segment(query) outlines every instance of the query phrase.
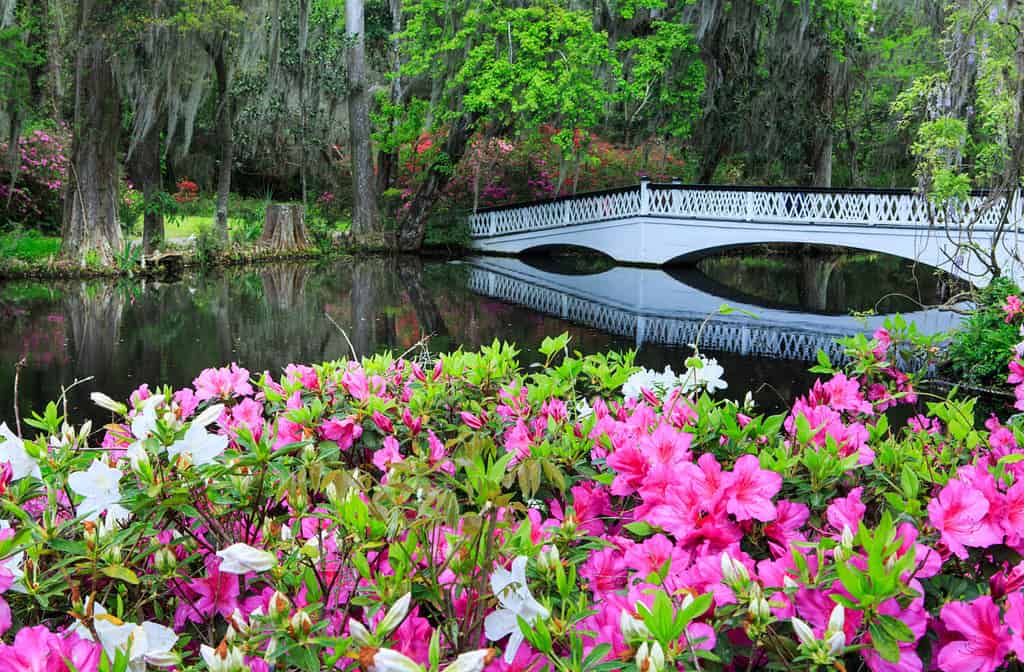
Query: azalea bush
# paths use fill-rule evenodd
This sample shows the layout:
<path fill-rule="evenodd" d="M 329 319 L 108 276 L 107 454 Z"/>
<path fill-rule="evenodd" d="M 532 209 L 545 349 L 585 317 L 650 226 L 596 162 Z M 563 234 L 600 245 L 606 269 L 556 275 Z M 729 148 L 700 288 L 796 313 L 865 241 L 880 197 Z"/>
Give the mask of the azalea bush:
<path fill-rule="evenodd" d="M 682 373 L 643 371 L 628 354 L 580 355 L 561 337 L 541 344 L 543 361 L 525 369 L 508 343 L 412 361 L 387 355 L 256 374 L 236 365 L 203 371 L 187 389 L 141 387 L 125 402 L 95 395 L 111 422 L 101 429 L 70 426 L 56 403 L 25 421 L 36 435 L 20 437 L 4 425 L 0 445 L 0 670 L 92 670 L 171 666 L 183 670 L 351 670 L 415 672 L 787 669 L 992 670 L 1013 664 L 1024 654 L 1022 430 L 993 418 L 982 430 L 971 399 L 922 399 L 917 387 L 935 344 L 899 320 L 883 331 L 847 340 L 844 363 L 819 361 L 822 378 L 783 415 L 764 416 L 748 401 L 729 401 L 726 374 L 715 361 L 695 354 Z M 897 425 L 884 410 L 913 404 L 910 422 Z"/>
<path fill-rule="evenodd" d="M 14 156 L 14 165 L 8 166 L 6 160 L 0 160 L 0 219 L 36 227 L 47 233 L 59 232 L 63 200 L 62 195 L 68 172 L 70 139 L 70 133 L 66 125 L 61 124 L 51 128 L 38 128 L 18 137 L 13 153 L 7 142 L 0 143 L 0 157 Z"/>

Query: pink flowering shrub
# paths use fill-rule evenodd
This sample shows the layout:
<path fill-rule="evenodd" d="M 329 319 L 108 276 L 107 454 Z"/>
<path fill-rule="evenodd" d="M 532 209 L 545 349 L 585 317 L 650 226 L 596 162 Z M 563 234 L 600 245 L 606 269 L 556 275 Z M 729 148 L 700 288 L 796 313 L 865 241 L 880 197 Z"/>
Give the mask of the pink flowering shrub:
<path fill-rule="evenodd" d="M 823 360 L 818 368 L 828 374 L 782 415 L 763 416 L 754 407 L 675 387 L 647 389 L 630 356 L 569 354 L 566 337 L 545 340 L 541 366 L 521 369 L 514 347 L 504 344 L 419 362 L 387 357 L 287 367 L 281 375 L 255 374 L 237 365 L 201 372 L 187 389 L 140 387 L 125 404 L 97 394 L 94 399 L 114 417 L 99 434 L 67 426 L 54 405 L 28 421 L 40 434 L 25 440 L 0 427 L 0 670 L 105 670 L 112 659 L 131 669 L 159 666 L 210 670 L 523 671 L 838 669 L 967 671 L 1008 668 L 1024 658 L 1024 456 L 1020 429 L 995 419 L 978 428 L 971 400 L 939 399 L 905 424 L 892 423 L 882 409 L 914 400 L 917 376 L 896 366 L 911 343 L 923 344 L 909 325 L 896 321 L 872 338 L 851 339 L 842 370 Z"/>
<path fill-rule="evenodd" d="M 62 203 L 62 190 L 67 179 L 70 145 L 70 133 L 64 124 L 55 129 L 38 129 L 17 138 L 17 170 L 12 187 L 12 175 L 5 161 L 0 161 L 0 215 L 7 220 L 44 228 L 49 232 L 59 231 Z M 8 143 L 0 143 L 0 157 L 7 158 L 9 150 Z"/>

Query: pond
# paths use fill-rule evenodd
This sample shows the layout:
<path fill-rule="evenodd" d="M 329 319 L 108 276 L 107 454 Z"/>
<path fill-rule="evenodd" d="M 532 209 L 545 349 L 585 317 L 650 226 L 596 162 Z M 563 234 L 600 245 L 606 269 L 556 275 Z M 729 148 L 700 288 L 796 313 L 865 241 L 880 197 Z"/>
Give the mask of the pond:
<path fill-rule="evenodd" d="M 942 300 L 945 283 L 928 270 L 891 257 L 808 251 L 783 255 L 752 252 L 705 258 L 694 267 L 665 269 L 622 267 L 575 257 L 512 258 L 480 257 L 446 261 L 407 257 L 374 257 L 314 263 L 291 263 L 187 273 L 178 280 L 8 282 L 0 290 L 0 420 L 13 420 L 16 361 L 24 359 L 17 388 L 22 417 L 60 396 L 62 388 L 85 378 L 67 394 L 73 418 L 104 419 L 87 398 L 95 390 L 121 400 L 140 384 L 186 386 L 203 368 L 236 362 L 253 372 L 278 371 L 289 362 L 315 362 L 348 356 L 351 347 L 361 355 L 387 349 L 401 353 L 427 337 L 430 352 L 477 347 L 498 338 L 519 344 L 524 364 L 536 360 L 536 347 L 545 336 L 571 332 L 573 347 L 584 352 L 638 348 L 638 363 L 660 369 L 669 364 L 678 370 L 695 342 L 725 367 L 729 395 L 740 399 L 749 390 L 766 409 L 779 409 L 814 379 L 805 372 L 818 347 L 831 348 L 832 338 L 878 326 L 879 316 L 864 322 L 849 316 L 849 311 L 910 312 L 927 331 L 944 330 L 956 323 L 952 314 L 919 309 Z"/>

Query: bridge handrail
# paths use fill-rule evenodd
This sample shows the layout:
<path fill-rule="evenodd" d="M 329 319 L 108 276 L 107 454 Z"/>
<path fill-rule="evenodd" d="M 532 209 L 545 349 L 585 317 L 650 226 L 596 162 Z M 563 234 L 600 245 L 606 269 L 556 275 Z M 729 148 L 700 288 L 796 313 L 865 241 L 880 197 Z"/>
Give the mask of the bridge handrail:
<path fill-rule="evenodd" d="M 988 192 L 975 192 L 956 210 L 938 210 L 920 193 L 907 189 L 829 189 L 796 187 L 764 188 L 727 185 L 689 185 L 643 181 L 637 186 L 585 193 L 529 204 L 479 210 L 469 216 L 470 232 L 475 239 L 632 217 L 723 220 L 802 224 L 822 224 L 893 227 L 928 227 L 934 224 L 957 226 L 981 212 L 974 224 L 980 229 L 993 230 L 1000 225 L 1002 208 L 982 210 L 988 198 Z M 1011 218 L 1018 226 L 1024 219 L 1020 195 L 1013 199 Z"/>

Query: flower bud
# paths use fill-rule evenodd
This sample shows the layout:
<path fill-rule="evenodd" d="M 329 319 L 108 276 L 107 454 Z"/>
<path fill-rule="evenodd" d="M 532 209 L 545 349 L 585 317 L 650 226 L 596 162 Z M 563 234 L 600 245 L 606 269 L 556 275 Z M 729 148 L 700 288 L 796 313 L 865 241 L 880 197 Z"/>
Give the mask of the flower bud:
<path fill-rule="evenodd" d="M 342 503 L 338 495 L 337 488 L 334 482 L 332 481 L 326 485 L 325 493 L 329 503 L 336 508 Z"/>
<path fill-rule="evenodd" d="M 381 637 L 386 637 L 404 621 L 409 610 L 411 601 L 411 593 L 407 593 L 394 603 L 377 626 L 376 633 Z"/>
<path fill-rule="evenodd" d="M 174 552 L 168 546 L 161 546 L 154 554 L 154 564 L 157 570 L 162 574 L 169 575 L 175 572 L 177 565 L 177 558 Z"/>
<path fill-rule="evenodd" d="M 486 649 L 481 649 L 461 654 L 449 665 L 442 669 L 441 672 L 480 672 L 496 658 L 497 654 L 496 649 L 490 648 Z"/>
<path fill-rule="evenodd" d="M 300 609 L 290 618 L 289 626 L 292 633 L 296 638 L 308 636 L 312 629 L 312 621 L 306 610 Z"/>
<path fill-rule="evenodd" d="M 381 648 L 383 649 L 365 648 L 359 653 L 359 660 L 363 668 L 377 672 L 423 672 L 423 667 L 400 652 L 391 649 Z"/>
<path fill-rule="evenodd" d="M 228 647 L 227 640 L 222 640 L 219 646 L 215 648 L 210 647 L 206 645 L 201 645 L 200 650 L 201 656 L 206 664 L 209 672 L 237 672 L 246 668 L 241 650 L 236 647 Z"/>
<path fill-rule="evenodd" d="M 749 574 L 745 566 L 740 562 L 732 558 L 727 552 L 723 552 L 721 556 L 721 569 L 724 582 L 731 585 L 745 586 L 749 581 Z"/>
<path fill-rule="evenodd" d="M 651 635 L 650 631 L 643 621 L 634 617 L 627 609 L 623 609 L 620 613 L 620 629 L 624 639 L 628 642 L 648 639 Z"/>
<path fill-rule="evenodd" d="M 837 656 L 841 654 L 845 648 L 845 634 L 841 631 L 837 631 L 827 638 L 826 643 L 828 647 L 828 652 L 830 656 Z"/>
<path fill-rule="evenodd" d="M 762 596 L 751 601 L 748 607 L 748 612 L 751 617 L 756 620 L 763 621 L 767 620 L 771 617 L 770 606 L 767 600 Z"/>
<path fill-rule="evenodd" d="M 93 392 L 90 397 L 94 404 L 104 409 L 120 415 L 125 415 L 127 412 L 127 407 L 122 403 L 116 401 L 107 395 L 100 392 Z"/>
<path fill-rule="evenodd" d="M 827 628 L 827 632 L 841 632 L 844 630 L 845 618 L 845 612 L 843 606 L 837 603 L 831 612 Z"/>
<path fill-rule="evenodd" d="M 358 621 L 350 618 L 348 622 L 348 628 L 350 636 L 356 644 L 362 648 L 369 647 L 374 644 L 374 638 L 367 628 Z"/>
<path fill-rule="evenodd" d="M 809 625 L 797 617 L 793 617 L 791 621 L 794 631 L 803 646 L 814 646 L 817 640 L 812 630 Z"/>
<path fill-rule="evenodd" d="M 561 564 L 559 552 L 557 546 L 550 545 L 544 547 L 541 551 L 538 557 L 538 567 L 543 571 L 547 573 L 553 571 L 556 566 Z"/>
<path fill-rule="evenodd" d="M 664 668 L 665 660 L 664 653 L 660 644 L 656 642 L 651 645 L 644 641 L 638 649 L 636 655 L 635 660 L 637 667 L 640 672 L 659 672 Z"/>
<path fill-rule="evenodd" d="M 273 617 L 287 616 L 291 610 L 291 605 L 290 601 L 284 594 L 279 591 L 275 591 L 270 597 L 268 609 L 268 614 Z"/>

